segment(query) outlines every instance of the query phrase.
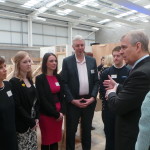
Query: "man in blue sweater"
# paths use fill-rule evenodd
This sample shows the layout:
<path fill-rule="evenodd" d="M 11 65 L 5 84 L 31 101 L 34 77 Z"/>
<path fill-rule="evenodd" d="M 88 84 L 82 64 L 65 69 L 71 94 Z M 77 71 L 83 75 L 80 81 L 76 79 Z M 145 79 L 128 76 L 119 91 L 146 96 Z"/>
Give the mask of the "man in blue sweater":
<path fill-rule="evenodd" d="M 122 84 L 124 84 L 123 83 L 127 77 L 129 73 L 129 69 L 125 66 L 123 62 L 123 58 L 121 54 L 120 53 L 121 48 L 119 45 L 112 50 L 113 60 L 114 64 L 110 67 L 105 70 L 104 71 L 101 75 L 100 78 L 100 91 L 99 89 L 101 100 L 102 98 L 102 119 L 104 123 L 104 130 L 106 138 L 106 141 L 105 150 L 115 150 L 115 115 L 112 111 L 109 110 L 107 102 L 105 96 L 106 91 L 104 86 L 103 85 L 103 81 L 108 79 L 108 75 L 110 75 L 117 83 Z"/>

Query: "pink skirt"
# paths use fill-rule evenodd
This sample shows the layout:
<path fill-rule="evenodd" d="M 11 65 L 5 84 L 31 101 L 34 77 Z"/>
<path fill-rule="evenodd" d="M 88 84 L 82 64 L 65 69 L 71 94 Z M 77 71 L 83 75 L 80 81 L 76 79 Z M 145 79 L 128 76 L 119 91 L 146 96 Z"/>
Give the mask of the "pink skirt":
<path fill-rule="evenodd" d="M 48 145 L 59 142 L 60 140 L 61 142 L 62 134 L 62 122 L 64 121 L 56 121 L 56 118 L 47 116 L 43 114 L 40 114 L 39 125 L 40 125 L 42 140 L 42 145 Z M 61 106 L 59 102 L 57 104 L 56 102 L 56 107 L 57 111 L 60 111 Z"/>

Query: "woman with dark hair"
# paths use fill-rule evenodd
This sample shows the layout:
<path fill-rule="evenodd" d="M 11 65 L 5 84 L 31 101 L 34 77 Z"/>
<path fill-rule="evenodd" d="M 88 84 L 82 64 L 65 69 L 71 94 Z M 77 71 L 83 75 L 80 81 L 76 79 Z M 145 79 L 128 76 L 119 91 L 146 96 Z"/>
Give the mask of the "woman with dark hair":
<path fill-rule="evenodd" d="M 38 91 L 40 100 L 40 116 L 39 123 L 41 131 L 42 139 L 42 150 L 50 150 L 58 150 L 58 143 L 61 139 L 62 135 L 62 125 L 64 108 L 63 107 L 63 102 L 64 96 L 62 90 L 62 85 L 60 77 L 57 73 L 57 57 L 52 53 L 46 53 L 43 58 L 42 65 L 42 74 L 36 77 L 36 87 Z"/>
<path fill-rule="evenodd" d="M 11 88 L 9 82 L 2 80 L 6 79 L 7 72 L 6 70 L 6 66 L 4 58 L 0 57 L 0 149 L 3 150 L 17 150 L 16 130 L 15 125 L 15 108 L 13 96 L 11 90 Z"/>
<path fill-rule="evenodd" d="M 28 53 L 24 51 L 18 51 L 14 58 L 14 62 L 15 66 L 13 78 L 10 81 L 10 82 L 12 86 L 12 91 L 14 98 L 15 102 L 16 114 L 16 126 L 17 134 L 18 146 L 18 150 L 37 150 L 37 142 L 36 127 L 38 126 L 39 106 L 39 102 L 37 98 L 37 93 L 32 81 L 32 74 L 31 67 L 32 61 Z"/>

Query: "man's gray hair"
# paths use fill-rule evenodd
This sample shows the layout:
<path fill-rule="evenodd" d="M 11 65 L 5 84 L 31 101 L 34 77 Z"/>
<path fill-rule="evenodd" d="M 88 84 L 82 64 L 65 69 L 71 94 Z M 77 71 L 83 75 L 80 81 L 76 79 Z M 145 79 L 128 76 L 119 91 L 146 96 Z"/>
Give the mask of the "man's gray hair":
<path fill-rule="evenodd" d="M 148 37 L 144 32 L 137 30 L 133 31 L 132 31 L 128 33 L 123 36 L 122 35 L 121 42 L 124 38 L 128 37 L 126 38 L 129 38 L 129 41 L 132 46 L 133 46 L 138 42 L 140 42 L 142 44 L 142 48 L 144 51 L 148 51 L 149 38 Z"/>
<path fill-rule="evenodd" d="M 81 40 L 85 42 L 85 40 L 81 35 L 77 35 L 73 38 L 72 42 L 74 43 L 74 41 Z"/>

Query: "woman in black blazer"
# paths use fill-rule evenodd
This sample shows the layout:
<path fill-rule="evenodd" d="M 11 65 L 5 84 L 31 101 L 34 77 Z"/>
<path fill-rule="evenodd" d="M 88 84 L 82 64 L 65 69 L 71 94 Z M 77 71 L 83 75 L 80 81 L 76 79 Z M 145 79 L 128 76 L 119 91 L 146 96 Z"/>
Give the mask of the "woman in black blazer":
<path fill-rule="evenodd" d="M 12 90 L 15 102 L 16 110 L 16 126 L 17 134 L 18 146 L 18 150 L 37 150 L 37 141 L 36 128 L 38 125 L 38 121 L 39 107 L 39 102 L 37 98 L 37 93 L 32 81 L 31 70 L 31 64 L 32 62 L 30 57 L 28 53 L 23 51 L 19 51 L 15 56 L 14 59 L 15 67 L 14 72 L 14 76 L 10 81 L 10 82 L 12 86 Z"/>
<path fill-rule="evenodd" d="M 42 65 L 42 74 L 36 77 L 36 88 L 37 88 L 40 100 L 40 116 L 39 123 L 41 131 L 42 139 L 42 150 L 52 150 L 58 150 L 58 143 L 61 139 L 62 135 L 62 125 L 64 109 L 63 106 L 64 106 L 63 103 L 64 96 L 63 96 L 61 79 L 59 75 L 57 73 L 57 59 L 55 55 L 51 53 L 46 53 L 43 58 Z"/>
<path fill-rule="evenodd" d="M 2 81 L 7 78 L 6 77 L 7 73 L 6 66 L 4 58 L 0 57 L 0 149 L 3 150 L 17 150 L 17 140 L 16 135 L 15 118 L 15 108 L 13 96 L 12 94 L 10 85 L 8 81 Z"/>

